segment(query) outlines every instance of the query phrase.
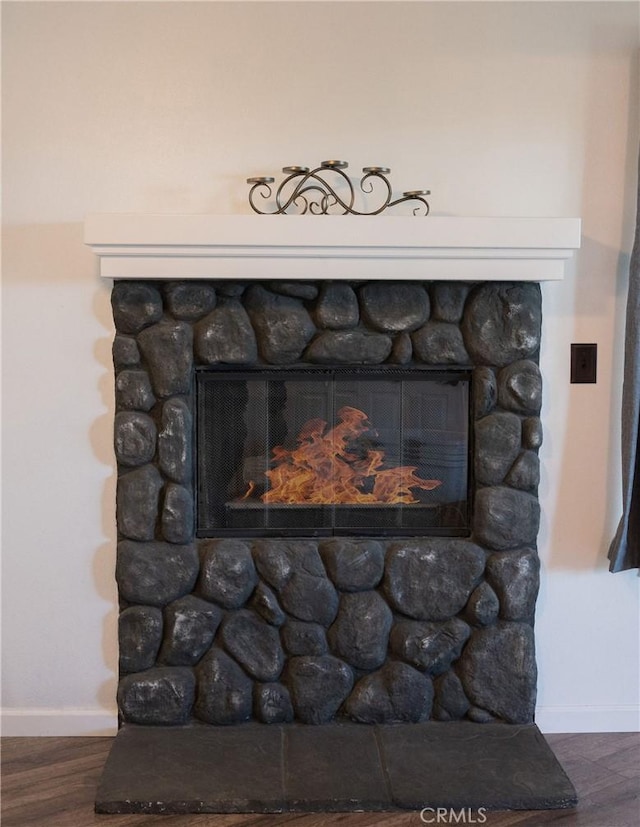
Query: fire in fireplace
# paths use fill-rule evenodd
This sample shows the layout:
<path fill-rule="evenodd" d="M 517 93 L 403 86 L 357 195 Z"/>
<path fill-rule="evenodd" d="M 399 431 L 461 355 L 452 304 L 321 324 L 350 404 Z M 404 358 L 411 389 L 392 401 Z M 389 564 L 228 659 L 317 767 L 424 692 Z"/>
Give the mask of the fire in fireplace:
<path fill-rule="evenodd" d="M 441 480 L 425 480 L 416 475 L 417 466 L 396 466 L 384 468 L 385 452 L 371 447 L 368 439 L 360 448 L 359 439 L 364 433 L 376 437 L 378 433 L 369 427 L 367 414 L 356 408 L 345 406 L 337 411 L 338 424 L 331 429 L 324 419 L 314 418 L 305 423 L 296 440 L 296 447 L 291 450 L 279 445 L 272 449 L 274 467 L 265 473 L 270 486 L 260 498 L 264 503 L 340 505 L 367 504 L 377 505 L 418 504 L 412 489 L 433 490 L 441 484 Z M 255 490 L 256 484 L 252 479 L 244 500 Z"/>
<path fill-rule="evenodd" d="M 255 533 L 322 536 L 335 533 L 468 535 L 470 526 L 469 397 L 470 371 L 405 370 L 362 367 L 234 372 L 199 369 L 197 377 L 198 534 L 204 537 Z"/>

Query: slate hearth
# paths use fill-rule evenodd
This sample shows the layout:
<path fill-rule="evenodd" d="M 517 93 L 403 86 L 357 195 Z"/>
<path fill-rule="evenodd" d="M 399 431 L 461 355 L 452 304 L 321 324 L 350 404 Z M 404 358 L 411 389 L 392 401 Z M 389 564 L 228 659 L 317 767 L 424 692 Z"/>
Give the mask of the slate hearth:
<path fill-rule="evenodd" d="M 119 705 L 121 728 L 97 800 L 102 812 L 267 811 L 287 809 L 383 809 L 449 801 L 454 806 L 536 807 L 569 806 L 575 794 L 533 724 L 536 688 L 533 624 L 539 567 L 537 552 L 541 384 L 538 362 L 541 321 L 540 287 L 535 283 L 333 282 L 119 281 L 111 296 L 115 322 L 117 502 L 120 663 Z M 195 530 L 194 377 L 195 368 L 222 369 L 231 365 L 251 368 L 347 365 L 464 369 L 472 372 L 472 525 L 469 537 L 202 538 Z M 384 771 L 387 785 L 349 795 L 336 775 L 334 792 L 323 797 L 287 759 L 301 742 L 310 753 L 308 769 L 322 765 L 326 740 L 345 735 L 355 743 L 369 739 L 362 757 Z M 227 769 L 250 759 L 262 740 L 281 751 L 273 760 L 282 781 L 266 784 L 273 768 L 251 773 L 252 788 L 228 786 Z M 195 783 L 206 765 L 194 769 L 194 786 L 180 786 L 181 762 L 196 754 L 211 755 L 211 770 L 222 786 Z M 476 730 L 495 759 L 475 762 Z M 161 766 L 166 770 L 168 795 L 152 783 Z M 471 760 L 480 774 L 458 771 Z M 417 755 L 413 777 L 407 744 Z M 220 762 L 215 744 L 230 750 Z M 505 781 L 493 795 L 491 778 Z M 517 756 L 512 777 L 506 765 Z"/>
<path fill-rule="evenodd" d="M 417 812 L 426 807 L 460 809 L 480 810 L 569 808 L 576 805 L 575 791 L 537 727 L 461 722 L 444 724 L 433 722 L 418 724 L 367 726 L 345 723 L 320 726 L 247 724 L 234 727 L 145 728 L 128 725 L 122 729 L 109 757 L 97 794 L 96 811 L 100 813 L 154 813 L 335 812 L 411 810 Z"/>

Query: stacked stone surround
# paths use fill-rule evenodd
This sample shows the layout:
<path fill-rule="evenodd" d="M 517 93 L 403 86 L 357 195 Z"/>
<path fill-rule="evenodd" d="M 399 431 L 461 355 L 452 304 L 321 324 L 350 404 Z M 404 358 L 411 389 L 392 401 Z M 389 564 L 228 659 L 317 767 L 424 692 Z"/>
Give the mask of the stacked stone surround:
<path fill-rule="evenodd" d="M 245 721 L 323 723 L 342 717 L 364 723 L 469 720 L 526 723 L 533 720 L 536 686 L 533 622 L 539 567 L 537 552 L 541 382 L 538 365 L 541 319 L 540 286 L 529 283 L 368 282 L 306 282 L 118 281 L 111 297 L 116 328 L 113 352 L 116 377 L 115 451 L 118 463 L 117 495 L 120 674 L 118 701 L 122 721 L 150 725 L 177 725 L 194 721 L 231 725 Z M 474 470 L 473 527 L 470 539 L 196 539 L 194 526 L 193 373 L 195 366 L 416 365 L 439 367 L 472 367 Z"/>

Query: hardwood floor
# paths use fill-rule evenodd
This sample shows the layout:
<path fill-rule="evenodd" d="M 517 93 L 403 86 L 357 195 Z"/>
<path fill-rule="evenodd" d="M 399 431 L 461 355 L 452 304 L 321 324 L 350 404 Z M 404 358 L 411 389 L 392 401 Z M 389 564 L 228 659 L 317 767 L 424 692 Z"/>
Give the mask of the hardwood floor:
<path fill-rule="evenodd" d="M 346 827 L 423 827 L 419 812 L 395 813 L 249 815 L 190 815 L 186 816 L 94 815 L 93 804 L 97 782 L 110 747 L 112 738 L 50 738 L 2 738 L 2 827 L 89 827 L 96 824 L 105 827 L 127 827 L 160 825 L 167 827 L 199 827 L 204 824 L 219 827 L 317 827 L 327 825 Z M 548 735 L 547 739 L 577 789 L 580 802 L 575 810 L 467 813 L 439 823 L 485 824 L 489 827 L 556 825 L 563 827 L 638 827 L 640 823 L 640 734 L 636 733 Z"/>

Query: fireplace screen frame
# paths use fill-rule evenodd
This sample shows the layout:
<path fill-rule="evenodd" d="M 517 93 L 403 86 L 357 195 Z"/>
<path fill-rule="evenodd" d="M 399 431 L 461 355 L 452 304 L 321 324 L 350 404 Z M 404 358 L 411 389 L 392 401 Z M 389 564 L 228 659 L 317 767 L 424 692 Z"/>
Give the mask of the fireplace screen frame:
<path fill-rule="evenodd" d="M 201 539 L 221 537 L 259 537 L 272 538 L 295 537 L 371 536 L 470 537 L 472 532 L 474 492 L 474 434 L 472 405 L 473 393 L 473 370 L 468 367 L 441 368 L 429 366 L 322 366 L 302 365 L 241 367 L 220 365 L 215 367 L 196 367 L 195 372 L 195 419 L 194 440 L 197 460 L 195 470 L 195 502 L 196 536 Z M 202 449 L 206 439 L 207 422 L 203 413 L 205 384 L 236 380 L 248 380 L 252 377 L 259 380 L 296 381 L 312 378 L 337 377 L 351 376 L 366 380 L 404 379 L 415 381 L 422 379 L 437 382 L 465 382 L 467 389 L 466 433 L 466 518 L 461 526 L 425 526 L 415 525 L 403 527 L 365 526 L 307 526 L 213 527 L 202 522 L 205 480 L 210 471 L 206 471 L 207 452 Z M 323 509 L 352 506 L 319 506 Z"/>

